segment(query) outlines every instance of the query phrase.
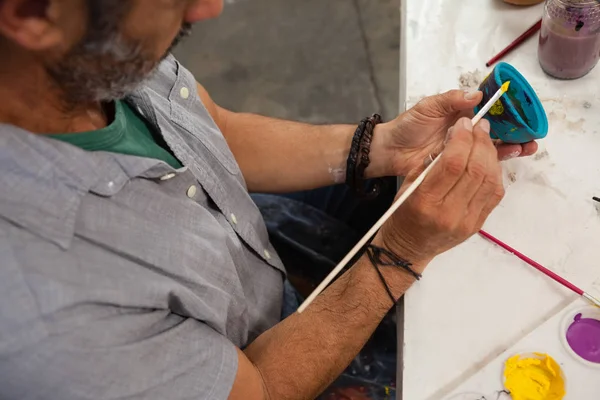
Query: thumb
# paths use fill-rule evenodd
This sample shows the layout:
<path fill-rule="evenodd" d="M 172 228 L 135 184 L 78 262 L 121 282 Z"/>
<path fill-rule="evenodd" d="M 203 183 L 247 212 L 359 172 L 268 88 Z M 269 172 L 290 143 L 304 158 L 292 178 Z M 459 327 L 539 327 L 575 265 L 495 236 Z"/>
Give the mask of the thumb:
<path fill-rule="evenodd" d="M 447 92 L 426 98 L 419 103 L 419 108 L 422 113 L 434 117 L 443 117 L 458 112 L 472 109 L 478 105 L 483 99 L 483 93 L 479 91 L 467 92 L 460 90 L 452 90 Z"/>

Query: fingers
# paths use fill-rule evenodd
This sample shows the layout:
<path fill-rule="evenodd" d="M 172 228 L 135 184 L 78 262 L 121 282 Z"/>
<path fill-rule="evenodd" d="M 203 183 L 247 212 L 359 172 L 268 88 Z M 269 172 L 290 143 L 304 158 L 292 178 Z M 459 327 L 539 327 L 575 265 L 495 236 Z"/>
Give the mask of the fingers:
<path fill-rule="evenodd" d="M 473 127 L 471 121 L 467 118 L 461 118 L 454 126 L 450 134 L 444 151 L 440 156 L 440 160 L 425 179 L 421 186 L 421 193 L 426 193 L 434 199 L 442 200 L 462 176 L 466 168 L 473 143 Z"/>
<path fill-rule="evenodd" d="M 451 136 L 452 135 L 453 127 L 450 127 L 446 133 L 446 137 L 443 143 L 441 143 L 425 158 L 424 163 L 426 167 L 430 165 L 443 151 L 445 147 L 445 144 Z"/>
<path fill-rule="evenodd" d="M 530 156 L 534 154 L 538 151 L 538 146 L 537 142 L 533 141 L 534 142 L 530 142 L 522 144 L 523 149 L 521 153 L 521 156 Z"/>
<path fill-rule="evenodd" d="M 498 154 L 494 157 L 493 151 L 488 154 L 488 171 L 482 183 L 469 203 L 465 218 L 465 227 L 471 231 L 475 232 L 481 229 L 485 221 L 493 210 L 496 208 L 504 196 L 505 192 L 502 177 L 502 166 L 497 160 L 502 157 Z M 490 141 L 490 144 L 497 149 L 497 144 Z"/>
<path fill-rule="evenodd" d="M 496 145 L 498 152 L 498 156 L 499 160 L 505 161 L 513 158 L 530 156 L 536 153 L 538 149 L 538 144 L 535 142 L 530 142 L 522 144 L 508 144 L 498 141 Z"/>
<path fill-rule="evenodd" d="M 494 175 L 497 171 L 495 167 L 498 163 L 494 146 L 489 136 L 490 128 L 490 124 L 487 120 L 483 120 L 473 129 L 473 144 L 465 171 L 457 183 L 449 192 L 444 202 L 449 204 L 452 208 L 457 210 L 461 207 L 470 214 L 472 206 L 476 212 L 475 217 L 479 216 L 480 210 L 487 202 L 487 200 L 494 190 L 494 185 L 489 176 L 491 171 Z"/>
<path fill-rule="evenodd" d="M 483 206 L 475 223 L 475 227 L 472 231 L 477 231 L 481 230 L 485 222 L 493 210 L 499 205 L 505 194 L 505 190 L 502 183 L 501 172 L 501 168 L 499 165 L 498 172 L 498 182 L 495 186 L 495 190 L 493 191 L 492 195 L 488 197 L 487 203 Z"/>
<path fill-rule="evenodd" d="M 445 93 L 425 98 L 414 107 L 423 114 L 432 117 L 443 117 L 460 111 L 471 110 L 480 103 L 483 97 L 483 93 L 479 91 L 471 92 L 466 92 L 459 90 L 453 90 Z"/>
<path fill-rule="evenodd" d="M 512 159 L 520 156 L 523 150 L 522 145 L 518 144 L 506 144 L 501 142 L 497 142 L 496 146 L 498 154 L 498 158 L 500 161 L 504 161 Z"/>
<path fill-rule="evenodd" d="M 466 220 L 467 226 L 471 227 L 475 231 L 479 230 L 489 215 L 500 202 L 504 196 L 505 191 L 502 180 L 502 169 L 500 163 L 494 159 L 493 162 L 494 166 L 490 168 L 490 172 L 487 176 L 477 192 L 472 199 L 468 206 Z"/>
<path fill-rule="evenodd" d="M 386 243 L 424 266 L 428 260 L 462 242 L 476 232 L 503 196 L 502 177 L 496 149 L 489 135 L 489 121 L 482 121 L 474 128 L 469 118 L 461 118 L 454 126 L 448 139 L 444 150 L 419 188 L 382 228 L 382 235 L 388 238 Z M 412 172 L 407 178 L 406 186 L 414 181 L 426 166 L 421 165 L 419 169 Z"/>

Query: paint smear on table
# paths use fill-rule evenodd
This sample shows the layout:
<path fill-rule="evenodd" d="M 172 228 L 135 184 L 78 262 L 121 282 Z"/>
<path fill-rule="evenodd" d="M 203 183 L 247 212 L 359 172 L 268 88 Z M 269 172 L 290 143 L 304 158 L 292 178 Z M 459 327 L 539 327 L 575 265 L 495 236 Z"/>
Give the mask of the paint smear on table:
<path fill-rule="evenodd" d="M 475 71 L 471 71 L 461 74 L 458 79 L 460 89 L 465 90 L 477 90 L 483 80 L 483 74 L 480 70 L 476 69 Z"/>
<path fill-rule="evenodd" d="M 511 394 L 513 400 L 560 400 L 564 398 L 565 394 L 565 386 L 560 367 L 554 359 L 546 354 L 538 353 L 534 353 L 534 356 L 528 357 L 521 355 L 515 355 L 506 361 L 504 373 L 505 383 L 505 387 Z"/>
<path fill-rule="evenodd" d="M 577 314 L 574 319 L 574 321 L 567 330 L 566 336 L 568 344 L 575 353 L 585 360 L 594 363 L 600 364 L 600 321 L 592 318 L 583 318 L 581 314 Z"/>

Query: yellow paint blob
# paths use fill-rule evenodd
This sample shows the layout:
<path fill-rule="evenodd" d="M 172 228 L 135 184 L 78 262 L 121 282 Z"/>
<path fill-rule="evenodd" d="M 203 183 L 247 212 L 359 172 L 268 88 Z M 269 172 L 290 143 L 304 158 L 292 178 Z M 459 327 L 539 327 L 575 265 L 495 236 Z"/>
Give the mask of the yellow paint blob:
<path fill-rule="evenodd" d="M 511 82 L 512 81 L 507 81 L 501 86 L 502 92 L 502 93 L 506 93 L 509 89 Z"/>
<path fill-rule="evenodd" d="M 561 400 L 565 395 L 565 384 L 561 372 L 560 367 L 554 359 L 546 354 L 534 353 L 537 357 L 528 358 L 524 358 L 520 355 L 514 356 L 507 360 L 504 371 L 505 383 L 505 387 L 511 394 L 512 400 Z"/>
<path fill-rule="evenodd" d="M 502 115 L 504 112 L 504 108 L 502 103 L 499 99 L 491 108 L 489 112 L 490 114 L 495 116 Z"/>

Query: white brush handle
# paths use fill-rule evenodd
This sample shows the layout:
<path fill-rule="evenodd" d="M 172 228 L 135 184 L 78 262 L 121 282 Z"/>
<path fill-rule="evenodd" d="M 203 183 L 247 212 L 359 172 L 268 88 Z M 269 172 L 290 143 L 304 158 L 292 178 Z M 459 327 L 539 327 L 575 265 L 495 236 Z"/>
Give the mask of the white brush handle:
<path fill-rule="evenodd" d="M 302 313 L 314 300 L 335 278 L 353 258 L 367 243 L 393 214 L 420 185 L 440 159 L 441 153 L 417 178 L 402 194 L 374 225 L 352 249 L 338 264 L 301 305 L 298 309 L 298 313 Z M 501 88 L 480 111 L 472 120 L 473 127 L 478 123 L 505 92 Z"/>
<path fill-rule="evenodd" d="M 352 249 L 301 305 L 298 310 L 298 313 L 302 313 L 314 300 L 331 282 L 343 269 L 352 258 L 362 249 L 372 236 L 374 236 L 381 227 L 418 187 L 424 180 L 427 175 L 440 159 L 438 156 L 416 179 L 393 204 L 390 208 L 374 225 Z"/>
<path fill-rule="evenodd" d="M 591 295 L 585 292 L 584 291 L 583 297 L 593 304 L 593 305 L 600 308 L 600 300 L 597 299 Z"/>

